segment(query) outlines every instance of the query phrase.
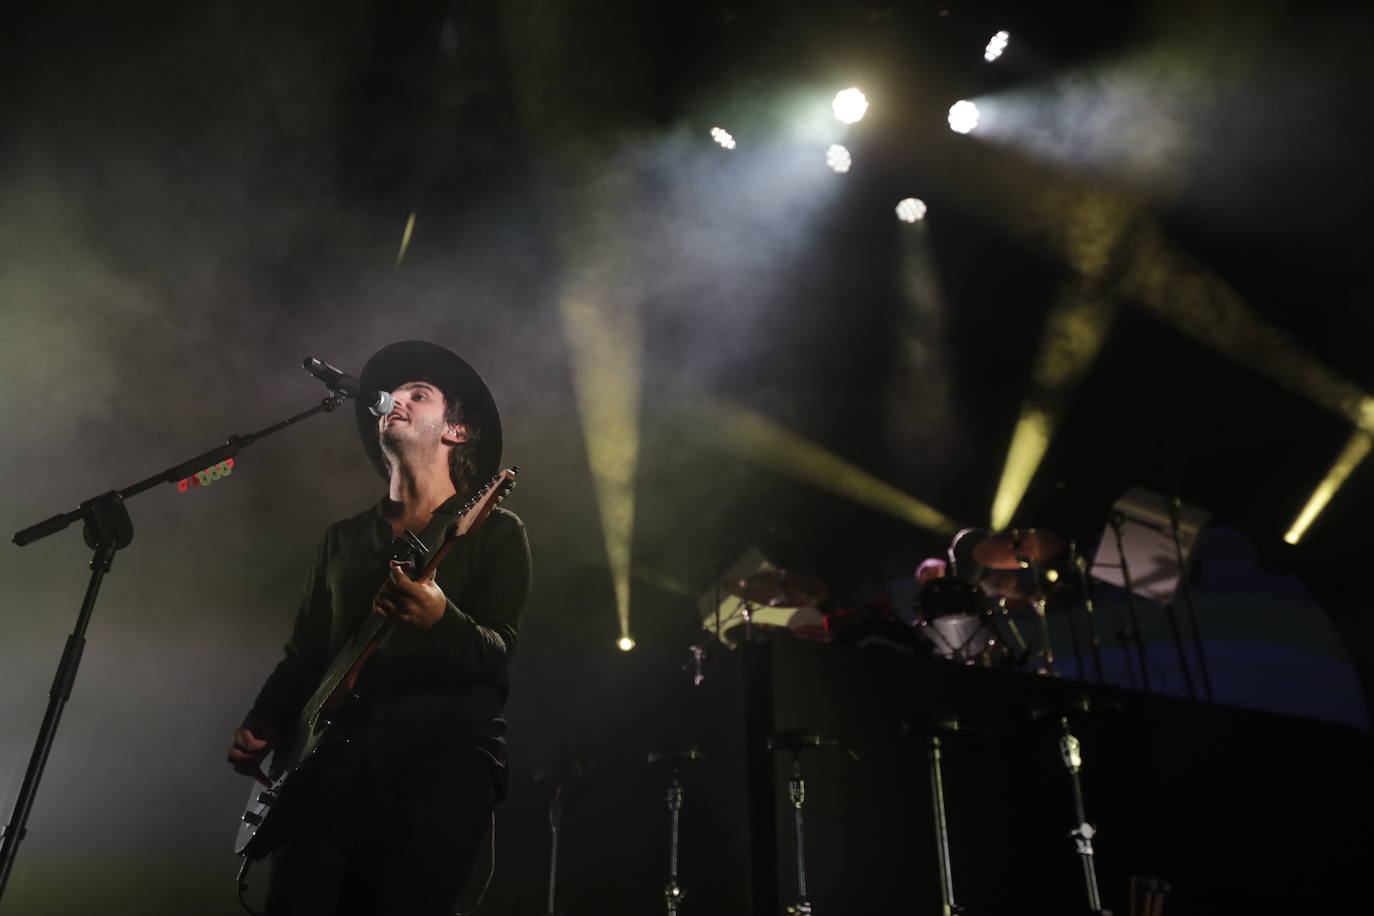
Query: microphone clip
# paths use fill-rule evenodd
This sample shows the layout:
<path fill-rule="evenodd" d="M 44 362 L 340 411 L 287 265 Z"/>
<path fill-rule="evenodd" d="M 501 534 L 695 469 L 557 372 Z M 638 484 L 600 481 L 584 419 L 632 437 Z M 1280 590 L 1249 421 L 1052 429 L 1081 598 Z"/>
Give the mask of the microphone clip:
<path fill-rule="evenodd" d="M 346 399 L 353 398 L 360 399 L 374 416 L 382 417 L 389 413 L 393 406 L 393 396 L 388 392 L 378 391 L 363 393 L 361 384 L 358 379 L 315 357 L 306 357 L 302 364 L 305 370 L 325 384 L 330 392 L 325 409 L 331 411 Z"/>

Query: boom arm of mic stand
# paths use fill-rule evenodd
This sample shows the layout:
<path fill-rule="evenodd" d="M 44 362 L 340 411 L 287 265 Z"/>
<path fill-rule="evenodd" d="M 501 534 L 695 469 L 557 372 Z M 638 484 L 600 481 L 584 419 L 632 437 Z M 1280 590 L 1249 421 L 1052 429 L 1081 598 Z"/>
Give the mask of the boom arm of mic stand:
<path fill-rule="evenodd" d="M 347 396 L 338 392 L 332 392 L 320 404 L 257 432 L 243 436 L 231 435 L 224 444 L 180 463 L 117 491 L 122 501 L 162 483 L 174 483 L 205 468 L 238 455 L 241 450 L 261 439 L 299 421 L 321 412 L 332 412 Z M 85 517 L 88 500 L 75 510 L 58 514 L 13 534 L 12 542 L 22 547 L 62 530 Z"/>

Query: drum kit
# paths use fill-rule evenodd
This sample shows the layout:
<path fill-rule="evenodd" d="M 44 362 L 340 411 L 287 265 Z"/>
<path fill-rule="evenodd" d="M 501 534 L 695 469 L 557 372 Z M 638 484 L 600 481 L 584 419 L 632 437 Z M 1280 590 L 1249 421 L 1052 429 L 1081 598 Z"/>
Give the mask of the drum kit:
<path fill-rule="evenodd" d="M 922 564 L 909 630 L 934 655 L 960 664 L 1017 669 L 1027 668 L 1041 674 L 1055 675 L 1055 661 L 1046 617 L 1052 607 L 1084 598 L 1085 585 L 1075 563 L 1055 563 L 1073 545 L 1060 535 L 1044 528 L 1028 527 L 993 533 L 967 528 L 955 536 L 948 549 L 949 562 L 929 560 Z M 881 622 L 890 627 L 899 619 L 885 603 L 824 614 L 818 609 L 830 592 L 822 578 L 792 570 L 769 568 L 722 582 L 720 588 L 728 597 L 721 606 L 727 612 L 715 624 L 716 635 L 727 642 L 765 638 L 786 629 L 801 637 L 828 639 L 843 627 Z M 954 550 L 966 536 L 980 532 L 971 552 L 974 575 L 961 575 Z M 1029 622 L 1033 629 L 1030 641 L 1021 629 Z"/>
<path fill-rule="evenodd" d="M 1038 673 L 1054 675 L 1054 658 L 1046 616 L 1051 603 L 1076 599 L 1080 583 L 1062 577 L 1053 563 L 1065 550 L 1066 540 L 1055 532 L 1034 527 L 989 534 L 975 544 L 971 553 L 977 569 L 971 580 L 959 577 L 954 559 L 956 545 L 971 529 L 959 533 L 949 547 L 949 572 L 925 581 L 916 600 L 916 627 L 932 644 L 937 655 L 963 664 L 1013 668 L 1029 665 Z M 1028 643 L 1017 622 L 1033 614 L 1038 626 L 1034 648 Z"/>

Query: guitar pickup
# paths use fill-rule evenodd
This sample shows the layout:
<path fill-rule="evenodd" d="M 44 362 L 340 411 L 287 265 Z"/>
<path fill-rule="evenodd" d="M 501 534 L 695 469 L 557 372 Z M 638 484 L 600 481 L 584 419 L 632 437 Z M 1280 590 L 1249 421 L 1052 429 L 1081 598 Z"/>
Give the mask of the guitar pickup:
<path fill-rule="evenodd" d="M 255 827 L 261 825 L 263 821 L 263 816 L 255 812 L 247 811 L 242 816 L 242 821 Z"/>
<path fill-rule="evenodd" d="M 270 806 L 277 801 L 277 794 L 271 791 L 264 791 L 258 794 L 257 800 L 259 804 Z"/>

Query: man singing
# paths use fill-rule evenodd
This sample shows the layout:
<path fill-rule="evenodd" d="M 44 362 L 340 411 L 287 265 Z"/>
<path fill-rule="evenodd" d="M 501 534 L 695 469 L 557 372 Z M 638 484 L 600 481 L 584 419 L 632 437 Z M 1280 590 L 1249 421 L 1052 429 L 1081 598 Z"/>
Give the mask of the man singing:
<path fill-rule="evenodd" d="M 451 914 L 506 785 L 503 707 L 508 693 L 507 670 L 530 583 L 530 557 L 523 525 L 513 513 L 498 507 L 478 529 L 459 539 L 431 577 L 412 581 L 409 566 L 393 559 L 410 532 L 433 553 L 466 501 L 498 472 L 501 453 L 502 427 L 491 393 L 476 371 L 453 352 L 428 342 L 405 341 L 386 346 L 370 359 L 360 375 L 363 391 L 391 391 L 392 411 L 377 419 L 359 402 L 355 409 L 364 450 L 388 483 L 388 493 L 376 506 L 330 526 L 317 552 L 285 651 L 235 735 L 227 758 L 239 773 L 253 774 L 276 743 L 283 740 L 336 654 L 371 613 L 394 621 L 378 650 L 365 662 L 345 728 L 349 741 L 320 756 L 304 788 L 306 816 L 295 820 L 287 841 L 272 854 L 268 914 Z"/>

